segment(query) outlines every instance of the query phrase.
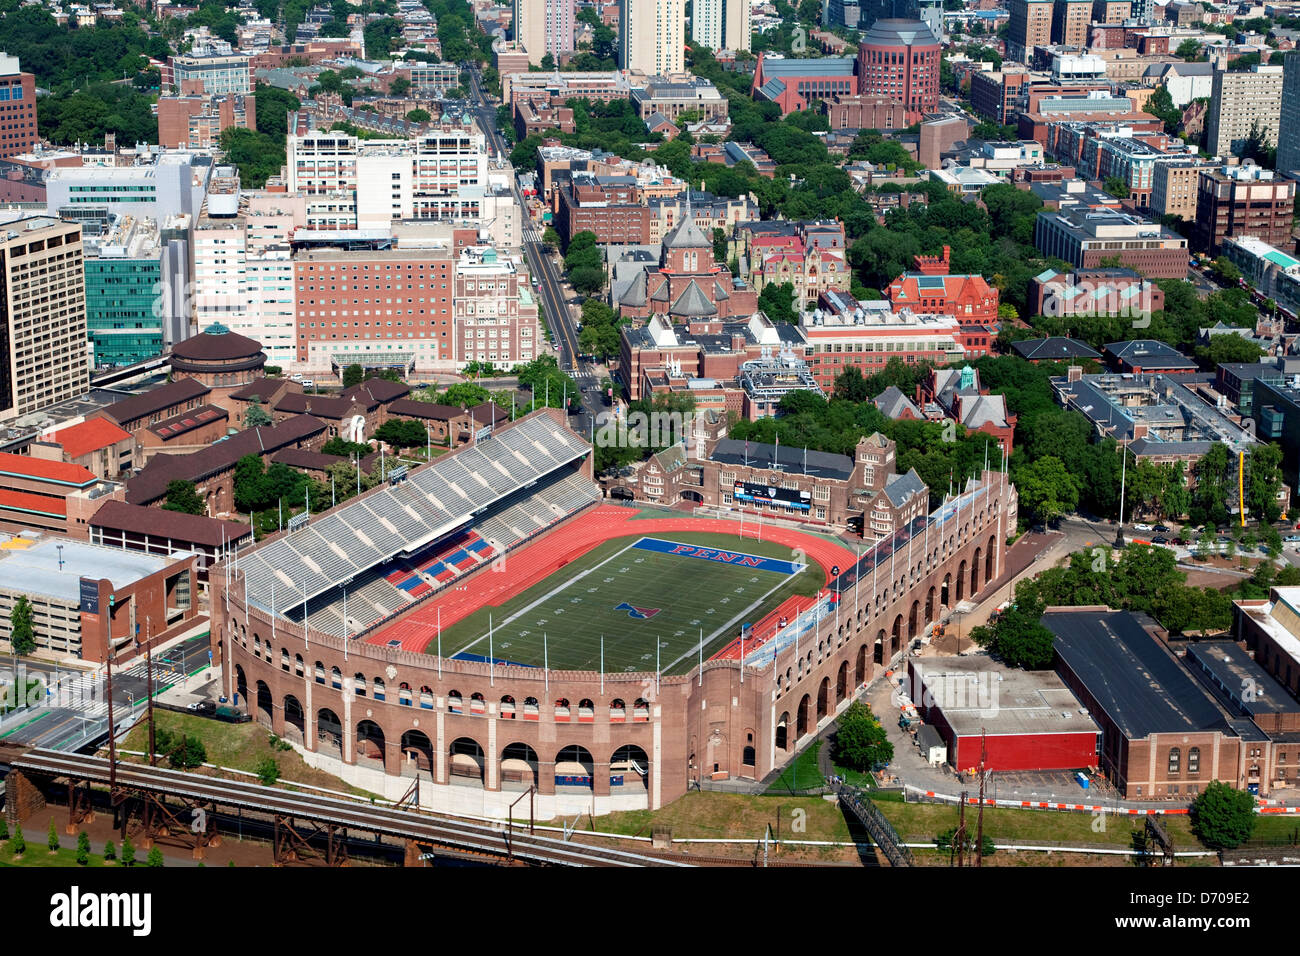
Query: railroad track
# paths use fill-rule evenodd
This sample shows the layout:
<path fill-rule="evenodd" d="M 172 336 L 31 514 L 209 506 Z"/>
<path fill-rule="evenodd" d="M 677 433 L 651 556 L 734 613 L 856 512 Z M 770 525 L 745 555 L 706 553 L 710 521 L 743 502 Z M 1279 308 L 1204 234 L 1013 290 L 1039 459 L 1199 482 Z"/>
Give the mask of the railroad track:
<path fill-rule="evenodd" d="M 483 855 L 501 861 L 511 858 L 541 865 L 638 867 L 649 866 L 690 866 L 694 863 L 624 850 L 573 843 L 527 833 L 516 825 L 512 837 L 504 824 L 482 824 L 431 816 L 422 813 L 316 795 L 294 793 L 262 785 L 202 776 L 163 768 L 118 763 L 116 771 L 116 786 L 217 806 L 273 814 L 385 835 L 458 852 Z M 67 778 L 105 785 L 110 784 L 110 763 L 104 758 L 34 749 L 12 760 L 13 769 L 27 773 Z"/>

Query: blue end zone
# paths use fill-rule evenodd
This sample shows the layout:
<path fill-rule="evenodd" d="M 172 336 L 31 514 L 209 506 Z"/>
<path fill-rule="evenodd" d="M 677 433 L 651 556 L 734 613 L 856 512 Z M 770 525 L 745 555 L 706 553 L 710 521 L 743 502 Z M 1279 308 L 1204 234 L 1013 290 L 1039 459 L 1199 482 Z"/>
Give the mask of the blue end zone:
<path fill-rule="evenodd" d="M 642 538 L 633 547 L 638 549 L 681 556 L 790 575 L 798 573 L 804 566 L 787 561 L 732 551 L 715 549 L 652 538 Z"/>
<path fill-rule="evenodd" d="M 522 664 L 517 662 L 499 658 L 490 658 L 486 656 L 465 652 L 461 652 L 451 656 L 451 660 L 467 661 L 471 662 L 486 663 L 490 661 L 496 665 L 522 667 L 535 667 L 535 665 Z"/>

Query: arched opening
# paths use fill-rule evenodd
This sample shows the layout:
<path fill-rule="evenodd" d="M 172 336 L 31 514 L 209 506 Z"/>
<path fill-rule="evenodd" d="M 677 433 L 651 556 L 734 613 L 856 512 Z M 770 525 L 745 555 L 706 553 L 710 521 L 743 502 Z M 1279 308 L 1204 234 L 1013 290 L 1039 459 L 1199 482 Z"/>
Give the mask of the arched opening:
<path fill-rule="evenodd" d="M 502 697 L 500 704 L 500 717 L 503 719 L 516 719 L 516 702 L 512 695 L 506 695 Z"/>
<path fill-rule="evenodd" d="M 513 743 L 506 746 L 502 752 L 501 761 L 501 775 L 502 789 L 513 790 L 524 790 L 539 783 L 539 762 L 537 754 L 529 745 L 522 743 Z"/>
<path fill-rule="evenodd" d="M 319 660 L 314 665 L 314 679 L 317 684 L 325 684 L 325 671 L 323 665 Z"/>
<path fill-rule="evenodd" d="M 434 696 L 430 687 L 426 686 L 422 686 L 420 690 L 419 701 L 419 705 L 421 709 L 428 709 L 432 710 L 434 705 Z M 453 712 L 460 713 L 460 698 L 457 696 L 457 703 L 458 709 Z"/>
<path fill-rule="evenodd" d="M 452 689 L 447 696 L 447 708 L 450 713 L 457 714 L 463 713 L 464 709 L 463 698 L 461 694 L 458 690 Z M 425 691 L 430 688 L 422 688 L 421 693 L 421 707 L 424 707 L 424 701 Z M 430 692 L 430 708 L 432 705 L 432 696 Z"/>
<path fill-rule="evenodd" d="M 645 722 L 649 720 L 650 714 L 648 701 L 644 699 L 639 698 L 634 702 L 633 711 L 633 722 Z"/>
<path fill-rule="evenodd" d="M 584 747 L 577 745 L 570 745 L 561 749 L 557 754 L 555 764 L 555 787 L 573 787 L 592 790 L 594 782 L 594 761 L 589 751 Z"/>
<path fill-rule="evenodd" d="M 956 601 L 961 602 L 964 598 L 964 586 L 967 575 L 967 567 L 968 563 L 964 558 L 959 565 L 956 581 Z"/>
<path fill-rule="evenodd" d="M 554 703 L 554 719 L 558 722 L 570 722 L 570 704 L 568 699 L 564 698 L 559 698 Z"/>
<path fill-rule="evenodd" d="M 316 723 L 317 727 L 317 752 L 340 759 L 342 758 L 342 739 L 341 724 L 336 714 L 327 707 L 318 711 Z"/>
<path fill-rule="evenodd" d="M 534 697 L 527 697 L 524 702 L 523 707 L 523 719 L 529 721 L 538 721 L 540 712 L 539 703 L 538 699 Z"/>
<path fill-rule="evenodd" d="M 819 723 L 828 714 L 829 708 L 830 682 L 829 677 L 824 677 L 820 683 L 817 698 L 817 719 Z"/>
<path fill-rule="evenodd" d="M 946 574 L 943 580 L 940 593 L 940 605 L 944 607 L 950 607 L 950 594 L 951 574 Z"/>
<path fill-rule="evenodd" d="M 385 770 L 385 738 L 383 730 L 374 721 L 367 719 L 358 723 L 356 733 L 355 764 L 363 766 L 369 766 L 381 770 Z"/>
<path fill-rule="evenodd" d="M 908 639 L 911 640 L 917 637 L 919 630 L 919 625 L 920 605 L 919 601 L 914 600 L 909 611 L 908 624 Z"/>
<path fill-rule="evenodd" d="M 796 742 L 804 736 L 808 732 L 809 726 L 809 719 L 810 697 L 806 693 L 802 698 L 798 708 L 796 720 Z"/>
<path fill-rule="evenodd" d="M 481 716 L 486 714 L 486 701 L 484 695 L 476 692 L 471 695 L 469 708 L 471 714 Z"/>
<path fill-rule="evenodd" d="M 409 684 L 405 682 L 401 682 L 399 686 L 399 694 L 398 699 L 399 705 L 406 706 L 412 706 L 413 702 L 413 694 Z"/>
<path fill-rule="evenodd" d="M 641 747 L 634 745 L 624 745 L 615 750 L 610 761 L 610 787 L 622 788 L 624 793 L 629 788 L 638 788 L 649 789 L 649 774 L 650 766 L 646 753 Z"/>
<path fill-rule="evenodd" d="M 235 691 L 238 697 L 235 703 L 245 702 L 245 706 L 248 707 L 248 688 L 245 674 L 241 665 L 236 664 L 236 672 Z"/>
<path fill-rule="evenodd" d="M 703 497 L 700 493 L 690 490 L 685 490 L 681 492 L 681 500 L 698 504 L 703 502 Z"/>
<path fill-rule="evenodd" d="M 268 729 L 272 728 L 273 699 L 268 686 L 265 682 L 258 680 L 256 686 L 256 703 L 255 714 L 257 721 Z"/>
<path fill-rule="evenodd" d="M 363 698 L 367 696 L 367 681 L 364 675 L 360 673 L 356 673 L 353 678 L 354 684 L 354 692 L 358 698 Z"/>
<path fill-rule="evenodd" d="M 297 654 L 295 657 L 294 671 L 296 676 L 303 677 L 305 672 L 305 666 L 304 661 L 301 655 Z"/>
<path fill-rule="evenodd" d="M 842 661 L 839 667 L 837 675 L 835 699 L 837 704 L 845 700 L 848 692 L 848 661 Z"/>
<path fill-rule="evenodd" d="M 886 634 L 884 630 L 880 628 L 876 638 L 873 651 L 873 659 L 875 664 L 883 664 L 884 660 L 886 639 Z"/>
<path fill-rule="evenodd" d="M 783 712 L 776 726 L 775 741 L 775 746 L 777 750 L 785 751 L 789 749 L 788 729 L 789 717 L 788 712 Z"/>
<path fill-rule="evenodd" d="M 284 737 L 288 741 L 301 745 L 305 745 L 305 713 L 300 702 L 292 695 L 287 695 L 284 700 L 284 714 L 285 718 Z"/>
<path fill-rule="evenodd" d="M 413 729 L 403 733 L 401 740 L 402 765 L 401 772 L 403 776 L 415 776 L 421 773 L 433 774 L 433 748 L 429 737 L 421 730 Z"/>
<path fill-rule="evenodd" d="M 626 707 L 625 702 L 621 699 L 614 699 L 609 706 L 609 719 L 611 723 L 622 723 L 626 721 Z"/>
<path fill-rule="evenodd" d="M 982 563 L 982 548 L 977 547 L 974 552 L 971 566 L 970 581 L 970 593 L 973 598 L 979 592 L 979 575 Z"/>
<path fill-rule="evenodd" d="M 378 701 L 384 701 L 386 698 L 386 685 L 382 678 L 376 677 L 373 681 L 373 698 Z"/>
<path fill-rule="evenodd" d="M 482 747 L 472 738 L 461 737 L 452 742 L 449 749 L 449 775 L 458 782 L 473 780 L 481 784 L 484 780 L 484 757 Z"/>
<path fill-rule="evenodd" d="M 935 606 L 936 590 L 934 586 L 931 586 L 928 591 L 925 607 L 925 614 L 924 619 L 926 623 L 932 622 L 935 618 Z"/>
<path fill-rule="evenodd" d="M 996 540 L 994 536 L 990 536 L 988 540 L 985 552 L 985 561 L 984 576 L 986 585 L 994 579 L 994 556 L 996 544 Z"/>
<path fill-rule="evenodd" d="M 583 699 L 579 701 L 578 710 L 578 721 L 582 723 L 590 723 L 594 722 L 595 712 L 593 700 L 587 699 Z"/>
<path fill-rule="evenodd" d="M 859 687 L 866 681 L 867 657 L 867 646 L 864 644 L 860 646 L 857 654 L 855 666 L 855 687 Z"/>
<path fill-rule="evenodd" d="M 331 686 L 336 689 L 342 689 L 342 677 L 340 669 L 336 666 L 331 669 Z"/>
<path fill-rule="evenodd" d="M 903 619 L 901 615 L 897 615 L 892 628 L 890 641 L 889 654 L 891 658 L 898 653 L 902 646 L 903 636 Z"/>

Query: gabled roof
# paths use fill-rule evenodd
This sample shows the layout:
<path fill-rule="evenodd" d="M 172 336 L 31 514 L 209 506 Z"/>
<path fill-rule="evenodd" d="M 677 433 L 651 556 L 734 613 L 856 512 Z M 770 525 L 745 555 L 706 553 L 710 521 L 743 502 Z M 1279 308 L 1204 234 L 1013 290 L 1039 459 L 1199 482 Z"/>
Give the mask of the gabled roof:
<path fill-rule="evenodd" d="M 405 383 L 392 381 L 380 378 L 372 378 L 364 381 L 343 391 L 341 397 L 360 401 L 368 405 L 373 401 L 381 404 L 390 402 L 409 395 L 411 389 Z"/>
<path fill-rule="evenodd" d="M 81 465 L 36 458 L 30 456 L 7 453 L 0 453 L 0 474 L 49 482 L 77 487 L 84 487 L 93 483 L 97 480 L 93 474 Z"/>
<path fill-rule="evenodd" d="M 123 501 L 109 500 L 104 503 L 90 520 L 92 526 L 169 538 L 175 542 L 219 547 L 224 543 L 232 543 L 249 537 L 251 533 L 248 525 L 242 522 L 235 522 L 132 504 Z"/>
<path fill-rule="evenodd" d="M 633 278 L 619 300 L 619 304 L 637 307 L 644 307 L 647 301 L 647 273 L 642 269 Z"/>
<path fill-rule="evenodd" d="M 1050 337 L 1038 339 L 1030 339 L 1012 343 L 1012 348 L 1026 360 L 1035 361 L 1051 361 L 1073 359 L 1100 359 L 1102 355 L 1081 340 L 1063 337 Z"/>
<path fill-rule="evenodd" d="M 70 459 L 76 459 L 90 453 L 130 439 L 131 435 L 107 419 L 97 418 L 59 429 L 50 436 L 49 440 L 62 446 L 65 455 Z"/>
<path fill-rule="evenodd" d="M 874 403 L 879 411 L 890 419 L 897 419 L 902 417 L 904 413 L 911 412 L 918 419 L 923 418 L 921 411 L 902 391 L 895 386 L 890 386 L 874 399 Z"/>
<path fill-rule="evenodd" d="M 695 281 L 691 281 L 670 308 L 670 315 L 689 317 L 716 316 L 718 312 L 716 305 L 711 302 Z"/>
<path fill-rule="evenodd" d="M 893 475 L 886 482 L 883 492 L 894 507 L 901 507 L 918 494 L 926 493 L 926 486 L 914 468 L 903 475 Z"/>
<path fill-rule="evenodd" d="M 692 215 L 687 215 L 664 237 L 663 244 L 667 249 L 683 249 L 712 248 L 712 243 L 696 225 Z"/>
<path fill-rule="evenodd" d="M 107 407 L 104 412 L 109 418 L 120 424 L 148 416 L 172 406 L 196 399 L 208 394 L 211 389 L 192 378 L 184 378 L 162 385 L 144 393 L 125 398 Z"/>

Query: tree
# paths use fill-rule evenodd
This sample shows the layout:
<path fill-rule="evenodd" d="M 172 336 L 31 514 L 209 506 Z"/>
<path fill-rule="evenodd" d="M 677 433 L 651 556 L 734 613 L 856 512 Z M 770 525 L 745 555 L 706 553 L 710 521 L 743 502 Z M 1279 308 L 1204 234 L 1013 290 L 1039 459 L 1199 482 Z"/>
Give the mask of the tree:
<path fill-rule="evenodd" d="M 408 93 L 411 87 L 410 81 L 404 77 L 398 76 L 390 82 L 388 91 L 391 96 L 402 97 Z"/>
<path fill-rule="evenodd" d="M 1106 192 L 1112 196 L 1119 199 L 1125 199 L 1129 197 L 1130 193 L 1129 187 L 1126 181 L 1120 177 L 1116 176 L 1111 176 L 1106 178 L 1103 187 Z"/>
<path fill-rule="evenodd" d="M 135 863 L 135 848 L 129 836 L 124 836 L 122 842 L 121 865 L 125 867 L 133 867 Z"/>
<path fill-rule="evenodd" d="M 12 847 L 14 858 L 20 857 L 26 852 L 26 843 L 21 824 L 16 824 L 12 842 Z"/>
<path fill-rule="evenodd" d="M 558 232 L 551 226 L 547 226 L 543 232 L 542 237 L 543 244 L 552 248 L 558 248 L 561 244 L 561 238 Z"/>
<path fill-rule="evenodd" d="M 428 111 L 421 108 L 416 108 L 409 111 L 405 114 L 405 118 L 408 122 L 415 123 L 427 123 L 431 121 L 432 117 Z"/>
<path fill-rule="evenodd" d="M 1188 39 L 1181 42 L 1174 54 L 1186 62 L 1195 62 L 1201 58 L 1201 41 L 1194 39 Z"/>
<path fill-rule="evenodd" d="M 4 817 L 0 817 L 0 841 L 8 841 L 11 835 L 9 831 L 7 821 Z"/>
<path fill-rule="evenodd" d="M 936 847 L 940 850 L 952 850 L 956 836 L 956 827 L 951 827 L 935 836 Z M 981 855 L 985 857 L 991 856 L 997 851 L 992 836 L 986 833 L 983 837 L 981 847 Z M 974 854 L 976 833 L 968 827 L 965 837 L 963 849 L 966 854 Z"/>
<path fill-rule="evenodd" d="M 10 640 L 13 653 L 18 656 L 25 656 L 35 650 L 36 644 L 33 623 L 33 608 L 27 597 L 23 595 L 16 600 L 10 615 L 10 623 L 11 627 Z"/>
<path fill-rule="evenodd" d="M 860 771 L 869 771 L 878 766 L 889 763 L 893 758 L 893 745 L 888 741 L 886 732 L 867 706 L 860 701 L 854 700 L 838 718 L 834 745 L 837 761 Z"/>
<path fill-rule="evenodd" d="M 278 762 L 273 758 L 268 756 L 261 759 L 257 765 L 255 771 L 260 782 L 265 786 L 274 786 L 280 776 L 280 770 Z"/>
<path fill-rule="evenodd" d="M 76 861 L 78 865 L 84 866 L 88 865 L 91 847 L 89 835 L 83 830 L 78 835 L 76 855 Z"/>
<path fill-rule="evenodd" d="M 603 270 L 597 267 L 581 266 L 570 271 L 569 281 L 576 292 L 586 295 L 593 295 L 599 292 L 604 287 L 605 275 Z"/>
<path fill-rule="evenodd" d="M 1236 265 L 1225 256 L 1221 255 L 1214 260 L 1211 266 L 1211 272 L 1222 285 L 1235 286 L 1241 278 L 1242 274 Z"/>
<path fill-rule="evenodd" d="M 167 755 L 171 766 L 177 769 L 192 769 L 200 766 L 207 761 L 207 754 L 202 741 L 197 738 L 186 735 L 182 735 Z"/>
<path fill-rule="evenodd" d="M 59 850 L 60 844 L 59 838 L 55 822 L 51 819 L 48 831 L 47 845 L 51 854 Z"/>
<path fill-rule="evenodd" d="M 351 442 L 340 436 L 335 436 L 323 445 L 321 449 L 321 454 L 350 458 L 357 456 L 364 457 L 370 454 L 374 449 L 368 444 Z"/>
<path fill-rule="evenodd" d="M 197 494 L 194 482 L 186 480 L 177 479 L 168 482 L 163 509 L 172 511 L 195 515 L 206 515 L 206 507 L 203 501 Z"/>
<path fill-rule="evenodd" d="M 266 410 L 259 401 L 254 401 L 249 407 L 245 417 L 245 423 L 246 427 L 263 427 L 270 426 L 273 421 L 272 417 Z"/>
<path fill-rule="evenodd" d="M 347 366 L 344 371 L 342 382 L 344 388 L 349 388 L 362 383 L 365 379 L 365 370 L 360 364 L 354 363 Z"/>
<path fill-rule="evenodd" d="M 385 422 L 375 433 L 375 437 L 398 449 L 415 447 L 425 445 L 428 439 L 428 433 L 425 425 L 416 420 L 408 419 L 392 418 Z"/>
<path fill-rule="evenodd" d="M 160 848 L 156 844 L 150 850 L 146 858 L 145 867 L 158 868 L 165 866 L 165 861 Z"/>
<path fill-rule="evenodd" d="M 1053 522 L 1063 514 L 1074 511 L 1078 507 L 1079 489 L 1077 478 L 1068 471 L 1061 459 L 1051 456 L 1046 456 L 1019 469 L 1014 479 L 1020 496 L 1020 502 L 1036 522 L 1046 525 Z"/>
<path fill-rule="evenodd" d="M 463 408 L 467 408 L 479 405 L 491 399 L 491 393 L 488 389 L 471 382 L 463 382 L 450 385 L 439 398 L 443 403 Z"/>
<path fill-rule="evenodd" d="M 1249 839 L 1254 830 L 1256 819 L 1253 796 L 1248 792 L 1236 789 L 1218 780 L 1212 780 L 1191 804 L 1191 818 L 1193 831 L 1206 846 L 1219 850 L 1236 848 Z"/>
<path fill-rule="evenodd" d="M 764 286 L 759 296 L 759 308 L 774 322 L 793 324 L 798 323 L 798 314 L 795 308 L 795 289 L 792 282 L 779 283 L 769 283 Z"/>
<path fill-rule="evenodd" d="M 110 840 L 106 842 L 103 853 L 104 861 L 114 861 L 116 858 L 116 851 L 114 842 Z"/>

